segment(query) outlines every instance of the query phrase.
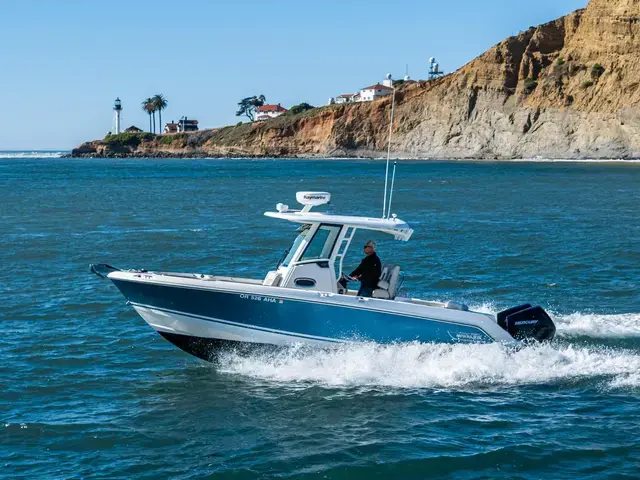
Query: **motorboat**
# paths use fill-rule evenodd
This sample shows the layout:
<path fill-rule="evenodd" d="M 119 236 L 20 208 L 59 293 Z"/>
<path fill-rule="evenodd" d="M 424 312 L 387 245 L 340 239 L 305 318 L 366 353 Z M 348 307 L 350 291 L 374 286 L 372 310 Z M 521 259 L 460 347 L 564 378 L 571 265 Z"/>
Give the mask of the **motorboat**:
<path fill-rule="evenodd" d="M 276 268 L 257 278 L 241 278 L 214 274 L 155 272 L 142 269 L 123 270 L 104 264 L 91 264 L 91 271 L 111 280 L 141 317 L 162 336 L 186 352 L 206 360 L 214 360 L 221 348 L 273 346 L 282 347 L 298 344 L 331 348 L 344 343 L 373 342 L 385 344 L 411 342 L 434 343 L 484 343 L 499 342 L 514 344 L 531 341 L 551 341 L 557 328 L 543 307 L 524 304 L 494 315 L 473 311 L 462 303 L 430 301 L 404 296 L 398 288 L 402 270 L 399 265 L 384 264 L 379 282 L 371 297 L 358 296 L 357 290 L 349 288 L 349 278 L 342 269 L 356 232 L 360 230 L 379 232 L 405 242 L 411 239 L 414 229 L 394 214 L 377 218 L 329 214 L 316 209 L 329 203 L 332 196 L 327 192 L 298 192 L 296 197 L 302 208 L 290 209 L 288 205 L 278 204 L 275 211 L 265 212 L 266 217 L 298 224 L 298 235 Z"/>

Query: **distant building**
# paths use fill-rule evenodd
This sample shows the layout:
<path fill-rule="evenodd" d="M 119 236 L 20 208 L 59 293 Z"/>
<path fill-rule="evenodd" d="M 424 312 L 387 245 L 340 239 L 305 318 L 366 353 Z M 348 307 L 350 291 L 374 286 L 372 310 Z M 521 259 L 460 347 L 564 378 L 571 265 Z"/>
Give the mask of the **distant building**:
<path fill-rule="evenodd" d="M 179 125 L 172 120 L 172 121 L 166 124 L 164 128 L 163 133 L 168 134 L 174 134 L 178 132 Z"/>
<path fill-rule="evenodd" d="M 371 101 L 393 93 L 393 88 L 380 84 L 376 84 L 371 86 L 361 89 L 359 96 L 358 101 L 362 102 Z"/>
<path fill-rule="evenodd" d="M 178 133 L 185 132 L 197 131 L 199 130 L 198 125 L 198 121 L 196 120 L 190 120 L 185 116 L 180 119 L 178 123 Z"/>
<path fill-rule="evenodd" d="M 354 94 L 343 94 L 335 98 L 335 103 L 337 104 L 350 103 L 354 101 Z"/>
<path fill-rule="evenodd" d="M 416 81 L 411 79 L 409 75 L 408 74 L 403 78 L 402 83 L 404 85 L 419 83 Z"/>
<path fill-rule="evenodd" d="M 256 111 L 255 121 L 262 121 L 267 120 L 271 118 L 275 118 L 287 112 L 287 110 L 279 104 L 275 105 L 264 105 L 258 108 Z"/>
<path fill-rule="evenodd" d="M 133 125 L 124 130 L 125 133 L 142 133 L 143 131 L 143 130 Z"/>
<path fill-rule="evenodd" d="M 163 133 L 168 134 L 173 134 L 185 132 L 199 131 L 197 120 L 190 120 L 186 117 L 182 117 L 178 122 L 174 122 L 173 120 L 165 125 Z"/>
<path fill-rule="evenodd" d="M 440 70 L 439 64 L 438 64 L 437 60 L 433 57 L 432 56 L 429 60 L 430 65 L 429 70 L 429 80 L 433 80 L 437 78 L 444 76 L 444 72 Z"/>

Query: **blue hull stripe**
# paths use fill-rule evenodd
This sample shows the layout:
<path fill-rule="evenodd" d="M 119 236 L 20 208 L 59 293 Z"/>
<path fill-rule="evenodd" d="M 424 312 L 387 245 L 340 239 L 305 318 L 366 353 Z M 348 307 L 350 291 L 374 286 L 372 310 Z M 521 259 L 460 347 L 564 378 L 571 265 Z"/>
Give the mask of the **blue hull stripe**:
<path fill-rule="evenodd" d="M 407 313 L 394 312 L 392 313 L 385 310 L 373 308 L 365 308 L 352 305 L 346 305 L 344 304 L 336 305 L 312 299 L 304 299 L 289 297 L 281 295 L 265 295 L 261 294 L 257 296 L 286 300 L 289 302 L 298 302 L 306 305 L 311 304 L 316 304 L 345 309 L 350 309 L 371 312 L 378 312 L 400 317 L 414 318 L 427 321 L 444 323 L 454 325 L 458 325 L 464 327 L 475 328 L 485 334 L 487 333 L 479 327 L 469 327 L 468 325 L 450 320 L 440 319 L 431 319 L 416 315 L 412 315 Z M 256 296 L 256 294 L 246 294 L 246 292 L 234 290 L 221 290 L 213 288 L 203 288 L 191 285 L 175 284 L 166 283 L 162 285 L 154 284 L 146 284 L 153 285 L 181 289 L 186 289 L 204 292 L 224 294 L 247 295 L 252 295 Z M 135 284 L 145 284 L 144 282 L 128 281 Z M 114 283 L 127 281 L 125 280 L 112 280 Z"/>
<path fill-rule="evenodd" d="M 316 302 L 311 302 L 261 295 L 242 294 L 202 289 L 192 289 L 176 286 L 113 279 L 114 283 L 127 299 L 132 303 L 209 319 L 256 330 L 283 332 L 293 332 L 301 337 L 350 341 L 372 341 L 380 343 L 414 342 L 458 343 L 462 341 L 477 343 L 492 343 L 494 339 L 478 327 L 375 310 Z"/>
<path fill-rule="evenodd" d="M 161 308 L 149 305 L 138 304 L 131 302 L 132 305 L 136 306 L 160 311 L 165 313 L 181 315 L 187 317 L 210 322 L 234 326 L 251 330 L 261 331 L 271 333 L 298 338 L 315 340 L 336 343 L 343 343 L 346 341 L 327 338 L 317 337 L 272 329 L 266 328 L 262 328 L 251 325 L 223 320 L 176 311 Z"/>

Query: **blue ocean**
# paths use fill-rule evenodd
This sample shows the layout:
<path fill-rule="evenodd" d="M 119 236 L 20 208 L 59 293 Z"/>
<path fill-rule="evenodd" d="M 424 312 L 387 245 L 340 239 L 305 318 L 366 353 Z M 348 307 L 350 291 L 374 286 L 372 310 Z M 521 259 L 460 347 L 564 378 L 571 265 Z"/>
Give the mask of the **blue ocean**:
<path fill-rule="evenodd" d="M 331 191 L 333 213 L 379 216 L 382 210 L 385 162 L 361 160 L 232 160 L 66 159 L 50 152 L 0 153 L 0 320 L 0 478 L 95 479 L 542 479 L 640 479 L 640 163 L 552 162 L 399 162 L 392 210 L 416 230 L 408 244 L 376 236 L 381 260 L 403 266 L 402 293 L 430 300 L 454 300 L 488 313 L 526 302 L 538 303 L 551 313 L 558 327 L 556 342 L 514 350 L 500 345 L 364 344 L 327 352 L 296 348 L 245 355 L 225 353 L 217 366 L 191 357 L 161 338 L 136 314 L 112 284 L 89 273 L 89 263 L 108 263 L 117 267 L 263 277 L 294 239 L 296 225 L 263 216 L 280 201 L 294 207 L 296 190 Z M 360 252 L 355 248 L 345 264 L 358 265 Z"/>

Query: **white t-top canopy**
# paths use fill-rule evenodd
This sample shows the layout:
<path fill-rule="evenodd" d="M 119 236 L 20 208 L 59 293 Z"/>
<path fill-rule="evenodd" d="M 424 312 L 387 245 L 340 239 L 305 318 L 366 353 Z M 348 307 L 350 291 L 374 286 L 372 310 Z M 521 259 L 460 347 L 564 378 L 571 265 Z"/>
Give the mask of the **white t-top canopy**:
<path fill-rule="evenodd" d="M 340 225 L 356 228 L 380 231 L 394 236 L 396 240 L 408 241 L 413 233 L 413 231 L 407 223 L 397 218 L 386 219 L 351 216 L 331 215 L 317 212 L 285 211 L 283 212 L 264 212 L 267 217 L 282 219 L 301 224 L 312 223 L 320 223 Z"/>

